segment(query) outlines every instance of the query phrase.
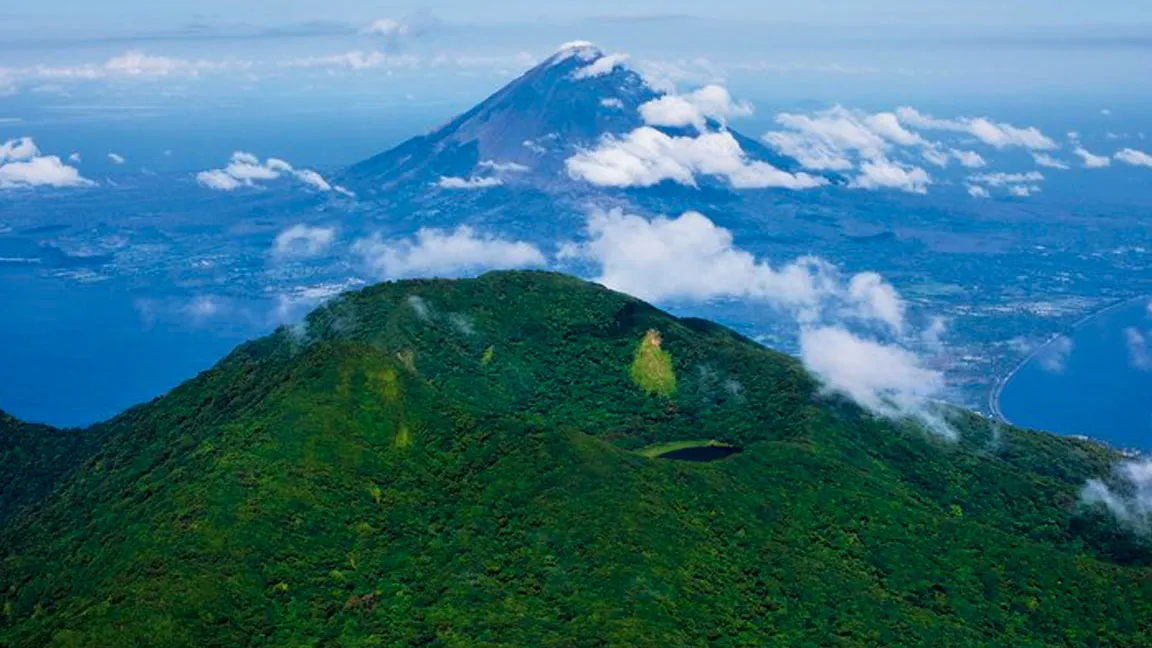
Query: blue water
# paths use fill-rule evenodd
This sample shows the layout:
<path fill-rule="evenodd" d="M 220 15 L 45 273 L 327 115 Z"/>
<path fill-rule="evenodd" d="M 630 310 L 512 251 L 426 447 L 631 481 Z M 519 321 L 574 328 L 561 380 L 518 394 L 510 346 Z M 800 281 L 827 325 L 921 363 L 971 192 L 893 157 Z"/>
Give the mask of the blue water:
<path fill-rule="evenodd" d="M 30 272 L 23 274 L 7 271 L 0 282 L 0 304 L 7 304 L 0 318 L 0 408 L 30 420 L 64 426 L 79 426 L 110 418 L 128 408 L 151 399 L 211 366 L 240 342 L 263 331 L 234 324 L 209 326 L 183 322 L 174 317 L 143 318 L 139 303 L 146 293 L 134 293 L 116 281 L 87 284 L 40 279 Z"/>
<path fill-rule="evenodd" d="M 1067 354 L 1060 354 L 1054 346 L 1042 350 L 1018 371 L 1004 387 L 1000 400 L 1001 413 L 1014 424 L 1066 434 L 1085 435 L 1104 441 L 1116 447 L 1152 450 L 1152 367 L 1141 361 L 1139 345 L 1132 342 L 1130 331 L 1138 332 L 1152 347 L 1152 316 L 1147 299 L 1139 299 L 1101 313 L 1085 321 L 1067 336 L 1072 344 Z"/>

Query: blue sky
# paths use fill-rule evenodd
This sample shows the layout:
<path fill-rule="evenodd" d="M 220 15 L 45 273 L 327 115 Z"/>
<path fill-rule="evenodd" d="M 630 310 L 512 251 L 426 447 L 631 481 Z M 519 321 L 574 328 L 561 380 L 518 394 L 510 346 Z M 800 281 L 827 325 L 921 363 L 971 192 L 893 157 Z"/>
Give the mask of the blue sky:
<path fill-rule="evenodd" d="M 921 0 L 816 0 L 804 3 L 755 0 L 714 1 L 705 5 L 693 0 L 644 0 L 626 3 L 610 0 L 588 0 L 578 3 L 545 3 L 538 0 L 505 0 L 483 3 L 467 0 L 439 0 L 435 2 L 367 2 L 363 0 L 328 0 L 320 5 L 310 0 L 200 0 L 196 2 L 157 2 L 153 0 L 112 0 L 96 3 L 85 0 L 54 0 L 27 4 L 6 12 L 10 17 L 25 18 L 38 25 L 58 25 L 71 21 L 112 26 L 128 22 L 140 28 L 170 26 L 206 19 L 224 22 L 281 23 L 322 20 L 359 22 L 386 16 L 427 12 L 449 20 L 476 22 L 517 22 L 542 18 L 568 20 L 604 16 L 648 17 L 666 15 L 687 15 L 769 22 L 799 22 L 822 24 L 869 23 L 873 24 L 1066 25 L 1152 23 L 1152 5 L 1131 0 L 1010 0 L 943 0 L 928 2 Z"/>
<path fill-rule="evenodd" d="M 775 112 L 842 104 L 878 111 L 909 103 L 944 114 L 993 114 L 1031 124 L 1052 118 L 1057 129 L 1071 110 L 1098 120 L 1102 106 L 1114 108 L 1117 120 L 1143 116 L 1152 88 L 1144 80 L 1152 66 L 1152 3 L 1123 0 L 946 0 L 821 0 L 809 2 L 647 0 L 636 2 L 589 0 L 578 3 L 545 3 L 538 0 L 405 2 L 378 3 L 361 0 L 202 0 L 194 2 L 47 0 L 0 9 L 0 136 L 61 137 L 61 147 L 123 129 L 137 133 L 187 124 L 229 124 L 228 129 L 273 140 L 294 124 L 330 121 L 320 132 L 329 133 L 349 124 L 346 141 L 327 137 L 307 142 L 311 151 L 332 150 L 336 159 L 368 152 L 348 149 L 348 141 L 377 144 L 425 129 L 470 106 L 571 39 L 592 39 L 607 51 L 631 53 L 633 62 L 688 87 L 719 80 L 759 107 L 757 117 L 768 121 Z M 381 19 L 405 26 L 400 34 L 368 34 L 365 29 Z"/>

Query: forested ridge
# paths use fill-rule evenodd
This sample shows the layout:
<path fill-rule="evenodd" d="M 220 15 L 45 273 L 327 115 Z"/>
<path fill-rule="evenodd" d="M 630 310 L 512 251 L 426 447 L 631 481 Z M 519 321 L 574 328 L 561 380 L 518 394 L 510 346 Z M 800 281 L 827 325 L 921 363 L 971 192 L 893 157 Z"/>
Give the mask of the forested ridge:
<path fill-rule="evenodd" d="M 381 284 L 335 299 L 297 326 L 241 346 L 217 366 L 164 396 L 87 430 L 56 430 L 0 417 L 0 646 L 1152 646 L 1152 554 L 1146 541 L 1079 500 L 1085 480 L 1108 476 L 1119 455 L 1093 442 L 1004 427 L 958 410 L 949 417 L 962 440 L 947 441 L 911 423 L 876 418 L 838 397 L 826 395 L 798 362 L 706 321 L 675 318 L 643 302 L 570 277 L 542 272 L 500 272 L 469 280 L 423 280 Z M 643 449 L 686 440 L 712 440 L 744 451 L 711 464 L 662 460 Z"/>

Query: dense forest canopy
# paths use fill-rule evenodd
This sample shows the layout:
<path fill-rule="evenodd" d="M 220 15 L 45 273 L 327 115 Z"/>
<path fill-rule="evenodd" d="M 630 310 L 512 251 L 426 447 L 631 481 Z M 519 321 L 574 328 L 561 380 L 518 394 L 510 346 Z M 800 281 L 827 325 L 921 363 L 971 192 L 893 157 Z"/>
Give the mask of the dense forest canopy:
<path fill-rule="evenodd" d="M 675 318 L 638 300 L 559 274 L 512 271 L 457 281 L 425 280 L 383 284 L 343 296 L 314 312 L 305 324 L 241 346 L 213 369 L 149 403 L 86 430 L 54 430 L 0 417 L 0 646 L 605 646 L 609 645 L 720 646 L 1123 646 L 1152 645 L 1152 553 L 1145 539 L 1079 496 L 1086 480 L 1107 477 L 1120 456 L 1093 442 L 992 425 L 980 416 L 957 411 L 948 418 L 962 438 L 951 442 L 910 423 L 881 419 L 826 393 L 796 361 L 706 321 Z M 666 461 L 650 449 L 700 441 L 742 448 L 743 452 L 709 463 Z"/>

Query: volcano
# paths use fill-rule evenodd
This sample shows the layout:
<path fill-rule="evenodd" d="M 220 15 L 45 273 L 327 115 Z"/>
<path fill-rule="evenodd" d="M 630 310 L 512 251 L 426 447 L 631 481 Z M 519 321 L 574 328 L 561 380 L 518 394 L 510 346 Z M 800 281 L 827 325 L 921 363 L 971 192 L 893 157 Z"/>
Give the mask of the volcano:
<path fill-rule="evenodd" d="M 555 195 L 594 187 L 567 172 L 567 161 L 576 154 L 590 150 L 604 140 L 620 140 L 645 127 L 669 137 L 689 138 L 696 134 L 690 126 L 653 126 L 642 117 L 642 106 L 672 95 L 657 89 L 618 54 L 607 54 L 588 42 L 574 42 L 566 46 L 465 113 L 428 134 L 411 139 L 390 150 L 352 166 L 342 180 L 362 197 L 434 193 L 434 189 L 494 188 L 542 190 Z M 798 165 L 751 138 L 730 129 L 715 120 L 707 120 L 706 127 L 730 137 L 747 160 L 787 171 L 795 171 Z M 692 188 L 731 188 L 730 183 L 704 177 L 692 183 Z"/>
<path fill-rule="evenodd" d="M 708 321 L 677 318 L 636 299 L 564 275 L 505 271 L 469 280 L 396 281 L 347 294 L 315 311 L 304 324 L 243 345 L 211 370 L 155 400 L 89 429 L 68 431 L 29 425 L 0 414 L 0 646 L 79 646 L 1134 646 L 1152 646 L 1152 547 L 1105 513 L 1077 503 L 1085 480 L 1105 476 L 1121 455 L 1089 441 L 993 425 L 978 416 L 955 412 L 959 441 L 945 441 L 909 424 L 874 418 L 850 403 L 827 397 L 799 363 Z"/>

